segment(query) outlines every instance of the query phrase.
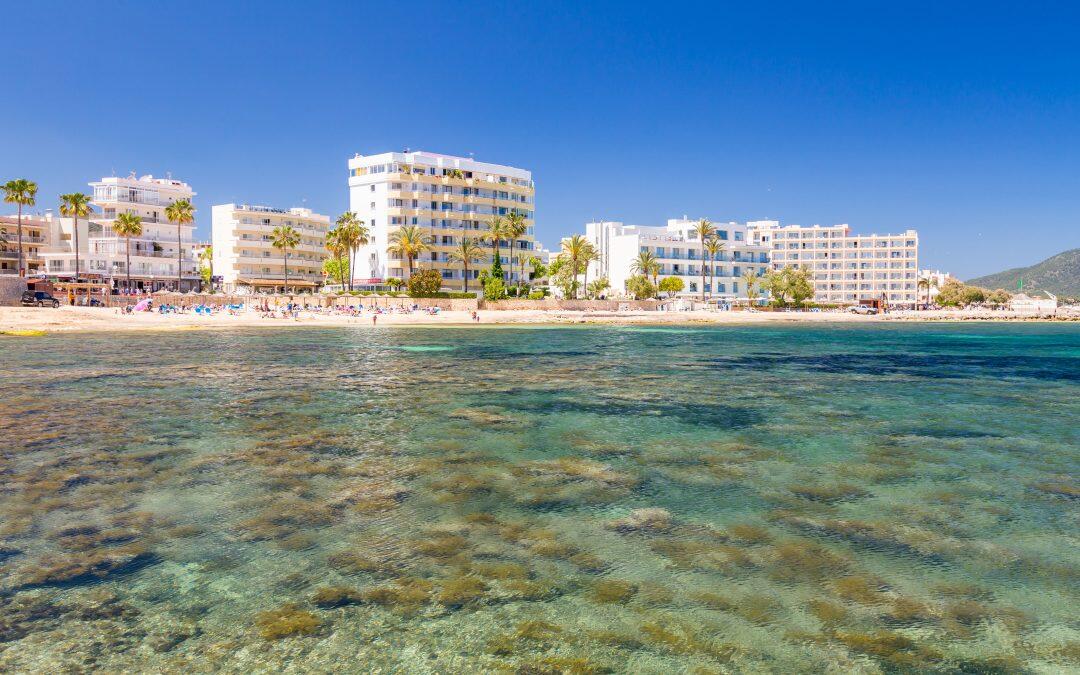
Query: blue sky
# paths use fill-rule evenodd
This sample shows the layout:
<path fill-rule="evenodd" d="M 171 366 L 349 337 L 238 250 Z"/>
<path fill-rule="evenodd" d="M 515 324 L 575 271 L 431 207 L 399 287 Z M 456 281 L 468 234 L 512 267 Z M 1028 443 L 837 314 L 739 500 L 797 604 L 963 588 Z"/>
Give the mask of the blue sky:
<path fill-rule="evenodd" d="M 800 224 L 847 222 L 861 233 L 919 229 L 922 264 L 968 277 L 1034 262 L 1080 243 L 1080 14 L 1067 3 L 649 3 L 308 3 L 263 1 L 258 3 L 176 2 L 19 3 L 5 9 L 0 179 L 27 176 L 40 184 L 39 209 L 100 175 L 171 172 L 197 189 L 199 235 L 209 237 L 210 205 L 234 200 L 285 206 L 302 204 L 333 215 L 347 209 L 346 160 L 350 156 L 412 147 L 528 168 L 537 182 L 537 235 L 549 246 L 595 217 L 653 225 L 684 214 L 722 220 L 773 218 Z"/>

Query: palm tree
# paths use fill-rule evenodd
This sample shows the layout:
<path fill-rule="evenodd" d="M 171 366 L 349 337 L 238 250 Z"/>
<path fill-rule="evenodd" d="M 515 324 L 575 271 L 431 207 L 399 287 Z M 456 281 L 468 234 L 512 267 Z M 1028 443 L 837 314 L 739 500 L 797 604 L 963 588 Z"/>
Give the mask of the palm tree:
<path fill-rule="evenodd" d="M 284 283 L 285 293 L 288 294 L 288 267 L 287 262 L 288 250 L 297 246 L 301 242 L 300 233 L 290 225 L 276 226 L 272 233 L 271 245 L 283 252 L 284 268 Z"/>
<path fill-rule="evenodd" d="M 79 238 L 78 219 L 82 217 L 88 217 L 91 212 L 91 196 L 81 193 L 69 193 L 60 195 L 61 203 L 60 212 L 63 216 L 73 218 L 73 226 L 75 253 L 75 270 L 74 281 L 78 282 L 80 268 L 79 253 Z"/>
<path fill-rule="evenodd" d="M 531 279 L 525 279 L 525 267 L 530 264 L 533 258 L 529 253 L 522 251 L 517 254 L 516 258 L 519 268 L 519 287 L 530 285 Z"/>
<path fill-rule="evenodd" d="M 338 217 L 336 224 L 340 232 L 339 236 L 341 244 L 345 246 L 348 258 L 348 290 L 352 291 L 353 269 L 353 249 L 369 244 L 370 229 L 360 221 L 355 212 L 347 212 Z"/>
<path fill-rule="evenodd" d="M 21 222 L 23 206 L 33 206 L 36 202 L 36 195 L 38 188 L 36 183 L 27 179 L 15 179 L 7 182 L 2 188 L 5 194 L 4 201 L 18 205 L 17 236 L 18 258 L 18 276 L 26 277 L 26 271 L 24 267 L 24 257 L 22 245 L 22 229 Z"/>
<path fill-rule="evenodd" d="M 387 251 L 403 256 L 407 259 L 410 279 L 413 274 L 414 260 L 423 252 L 431 249 L 431 238 L 416 225 L 404 225 L 390 235 Z"/>
<path fill-rule="evenodd" d="M 642 275 L 646 277 L 652 276 L 654 284 L 656 284 L 661 265 L 653 252 L 645 250 L 639 252 L 636 258 L 631 262 L 630 271 L 633 273 Z"/>
<path fill-rule="evenodd" d="M 510 253 L 510 280 L 513 281 L 513 266 L 515 259 L 514 252 L 515 244 L 515 240 L 525 234 L 527 230 L 524 216 L 515 211 L 507 215 L 506 222 L 506 234 L 509 241 Z"/>
<path fill-rule="evenodd" d="M 459 262 L 463 264 L 464 270 L 464 292 L 468 293 L 469 267 L 470 263 L 482 261 L 484 255 L 483 248 L 477 240 L 468 236 L 464 236 L 458 245 L 449 255 L 449 259 L 453 262 Z"/>
<path fill-rule="evenodd" d="M 183 254 L 181 232 L 181 226 L 194 222 L 194 218 L 195 208 L 188 199 L 182 199 L 173 202 L 166 207 L 165 212 L 166 218 L 171 221 L 176 223 L 177 227 L 178 247 L 178 278 L 177 291 L 181 291 L 182 275 L 182 268 Z"/>
<path fill-rule="evenodd" d="M 560 255 L 567 259 L 571 266 L 570 271 L 572 275 L 571 292 L 573 299 L 577 299 L 577 277 L 580 272 L 582 262 L 587 260 L 594 250 L 584 235 L 576 234 L 568 239 L 564 239 L 561 245 L 562 251 Z"/>
<path fill-rule="evenodd" d="M 591 242 L 588 242 L 582 260 L 584 276 L 583 283 L 583 287 L 586 293 L 586 297 L 588 297 L 588 267 L 591 262 L 599 260 L 599 253 Z"/>
<path fill-rule="evenodd" d="M 113 230 L 117 236 L 125 238 L 126 246 L 126 263 L 125 267 L 126 277 L 126 288 L 131 289 L 130 268 L 130 241 L 131 237 L 141 236 L 143 232 L 141 217 L 135 214 L 125 212 L 119 214 L 112 224 Z"/>
<path fill-rule="evenodd" d="M 715 227 L 706 218 L 702 218 L 694 225 L 693 232 L 701 244 L 702 269 L 701 273 L 702 285 L 701 291 L 703 303 L 705 300 L 705 269 L 704 265 L 706 240 L 715 237 L 716 233 Z"/>
<path fill-rule="evenodd" d="M 338 263 L 339 281 L 344 291 L 345 285 L 345 271 L 341 264 L 343 254 L 347 254 L 347 247 L 343 240 L 344 229 L 341 227 L 327 232 L 325 240 L 325 245 L 327 249 L 334 257 Z"/>
<path fill-rule="evenodd" d="M 929 307 L 931 289 L 938 287 L 937 279 L 931 276 L 927 276 L 918 279 L 917 288 L 926 288 L 926 303 Z"/>
<path fill-rule="evenodd" d="M 501 262 L 500 243 L 508 238 L 509 234 L 509 227 L 508 222 L 499 216 L 495 216 L 489 225 L 488 231 L 484 234 L 484 238 L 492 242 L 493 250 L 493 269 L 497 267 L 501 272 Z"/>
<path fill-rule="evenodd" d="M 742 277 L 743 280 L 746 286 L 746 293 L 749 305 L 752 305 L 754 301 L 757 297 L 758 293 L 755 287 L 759 280 L 758 273 L 752 268 L 747 268 Z"/>
<path fill-rule="evenodd" d="M 709 258 L 709 269 L 710 289 L 715 292 L 714 282 L 715 272 L 715 258 L 725 247 L 724 243 L 714 236 L 708 238 L 703 248 L 704 252 L 708 254 Z"/>

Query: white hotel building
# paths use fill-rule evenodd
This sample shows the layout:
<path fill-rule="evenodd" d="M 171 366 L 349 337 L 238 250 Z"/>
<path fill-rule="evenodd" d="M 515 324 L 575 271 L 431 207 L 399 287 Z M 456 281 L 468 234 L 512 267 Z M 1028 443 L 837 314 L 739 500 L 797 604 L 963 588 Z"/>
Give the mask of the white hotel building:
<path fill-rule="evenodd" d="M 285 288 L 286 252 L 272 246 L 273 229 L 280 226 L 291 226 L 300 234 L 300 244 L 287 252 L 288 284 L 290 291 L 313 290 L 323 283 L 322 265 L 328 254 L 325 247 L 326 235 L 330 227 L 330 218 L 305 208 L 276 209 L 264 206 L 232 203 L 212 206 L 213 275 L 221 278 L 222 289 L 232 293 L 243 287 L 250 290 L 281 291 Z"/>
<path fill-rule="evenodd" d="M 762 276 L 768 268 L 768 247 L 752 242 L 746 225 L 738 223 L 713 223 L 718 236 L 724 247 L 711 264 L 713 276 L 710 280 L 710 262 L 702 259 L 701 244 L 693 230 L 697 221 L 684 218 L 668 220 L 666 227 L 626 225 L 621 222 L 594 222 L 586 224 L 586 237 L 597 249 L 600 259 L 590 265 L 589 278 L 607 277 L 612 288 L 621 291 L 625 288 L 626 280 L 635 274 L 630 269 L 639 252 L 651 251 L 660 263 L 659 278 L 678 277 L 684 281 L 683 295 L 701 295 L 703 268 L 705 273 L 704 290 L 708 298 L 732 300 L 746 295 L 746 285 L 741 277 L 750 269 Z"/>
<path fill-rule="evenodd" d="M 465 235 L 477 238 L 484 234 L 493 218 L 516 212 L 525 217 L 526 234 L 513 242 L 501 242 L 501 257 L 505 279 L 510 280 L 510 256 L 520 253 L 535 254 L 537 247 L 534 236 L 534 186 L 530 171 L 466 158 L 417 151 L 403 153 L 393 152 L 364 156 L 358 155 L 348 160 L 350 208 L 370 230 L 370 242 L 358 250 L 354 260 L 354 279 L 361 284 L 377 284 L 390 277 L 407 278 L 408 261 L 387 251 L 391 234 L 405 224 L 419 226 L 431 237 L 434 246 L 414 262 L 414 269 L 437 269 L 443 277 L 443 290 L 460 291 L 464 285 L 463 265 L 449 261 L 449 254 Z M 470 280 L 478 277 L 480 270 L 492 264 L 490 251 L 482 261 L 469 265 Z M 515 262 L 514 279 L 520 276 Z"/>
<path fill-rule="evenodd" d="M 143 234 L 130 240 L 130 253 L 132 286 L 146 290 L 177 289 L 178 253 L 183 265 L 180 291 L 196 289 L 199 285 L 198 264 L 192 254 L 194 223 L 178 226 L 165 217 L 165 208 L 173 202 L 184 199 L 191 200 L 196 193 L 184 182 L 170 178 L 158 178 L 148 175 L 136 178 L 133 173 L 130 177 L 106 177 L 88 184 L 93 188 L 92 205 L 97 209 L 87 218 L 78 218 L 79 238 L 79 277 L 119 285 L 125 282 L 127 240 L 116 235 L 112 228 L 113 222 L 122 211 L 141 216 Z M 53 249 L 40 255 L 45 260 L 48 275 L 64 279 L 76 277 L 74 223 L 73 218 L 53 218 L 56 230 L 51 238 Z"/>
<path fill-rule="evenodd" d="M 883 301 L 890 305 L 914 306 L 918 298 L 918 233 L 913 229 L 900 234 L 872 235 L 854 235 L 847 224 L 807 227 L 796 225 L 781 226 L 778 221 L 755 221 L 748 224 L 754 242 L 769 248 L 772 268 L 777 270 L 789 266 L 805 266 L 813 272 L 816 302 L 834 304 L 854 304 L 864 301 Z"/>

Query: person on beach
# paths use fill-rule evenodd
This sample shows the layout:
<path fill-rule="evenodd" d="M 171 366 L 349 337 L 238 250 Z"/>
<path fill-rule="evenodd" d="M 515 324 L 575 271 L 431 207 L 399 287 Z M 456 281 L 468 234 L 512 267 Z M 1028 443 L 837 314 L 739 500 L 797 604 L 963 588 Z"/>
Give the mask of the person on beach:
<path fill-rule="evenodd" d="M 373 326 L 377 324 L 377 322 L 378 314 L 373 314 L 372 316 Z"/>

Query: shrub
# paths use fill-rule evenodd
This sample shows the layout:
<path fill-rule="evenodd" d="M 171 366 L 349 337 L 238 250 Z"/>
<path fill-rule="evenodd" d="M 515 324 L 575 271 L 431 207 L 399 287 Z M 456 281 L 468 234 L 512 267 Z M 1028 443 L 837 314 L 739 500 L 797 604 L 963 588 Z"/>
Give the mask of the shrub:
<path fill-rule="evenodd" d="M 500 300 L 507 297 L 506 287 L 501 277 L 489 276 L 483 280 L 484 289 L 483 294 L 485 300 Z"/>
<path fill-rule="evenodd" d="M 627 291 L 637 300 L 641 300 L 655 298 L 657 291 L 656 287 L 648 278 L 643 275 L 635 275 L 626 280 Z"/>
<path fill-rule="evenodd" d="M 408 280 L 407 285 L 409 297 L 432 297 L 432 295 L 439 292 L 442 284 L 442 276 L 439 271 L 431 269 L 426 269 L 415 272 Z"/>
<path fill-rule="evenodd" d="M 542 300 L 546 296 L 545 292 L 541 289 L 531 291 L 528 295 L 528 299 L 533 300 Z"/>
<path fill-rule="evenodd" d="M 685 285 L 682 279 L 678 277 L 666 277 L 659 282 L 659 291 L 667 293 L 671 297 L 684 289 Z"/>

